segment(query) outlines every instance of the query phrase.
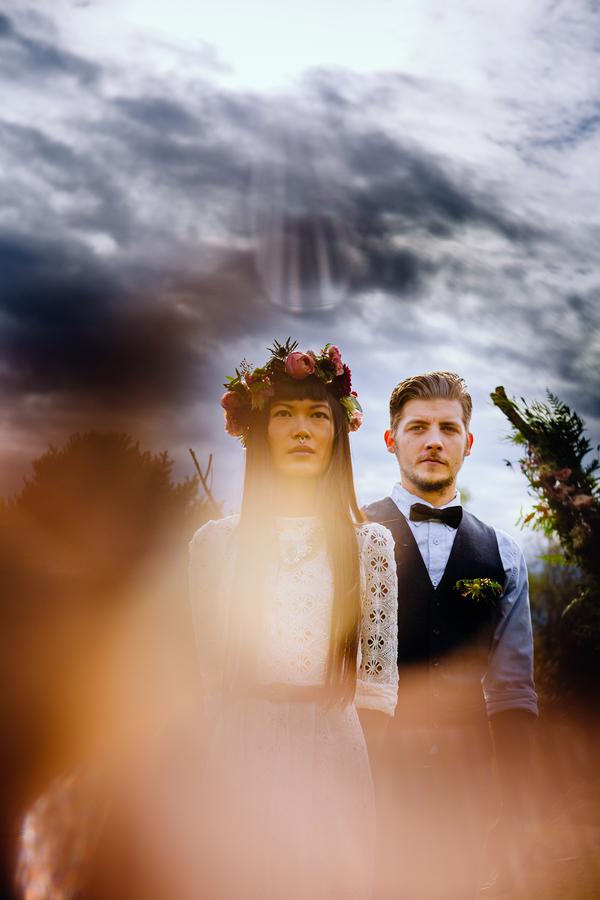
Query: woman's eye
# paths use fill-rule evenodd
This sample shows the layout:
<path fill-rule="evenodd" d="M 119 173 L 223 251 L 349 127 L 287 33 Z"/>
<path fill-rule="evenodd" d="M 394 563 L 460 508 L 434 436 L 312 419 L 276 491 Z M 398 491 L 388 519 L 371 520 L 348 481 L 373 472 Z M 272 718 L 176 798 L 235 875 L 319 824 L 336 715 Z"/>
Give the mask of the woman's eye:
<path fill-rule="evenodd" d="M 328 420 L 329 420 L 329 416 L 326 412 L 322 411 L 317 411 L 312 414 L 312 417 L 322 418 Z"/>

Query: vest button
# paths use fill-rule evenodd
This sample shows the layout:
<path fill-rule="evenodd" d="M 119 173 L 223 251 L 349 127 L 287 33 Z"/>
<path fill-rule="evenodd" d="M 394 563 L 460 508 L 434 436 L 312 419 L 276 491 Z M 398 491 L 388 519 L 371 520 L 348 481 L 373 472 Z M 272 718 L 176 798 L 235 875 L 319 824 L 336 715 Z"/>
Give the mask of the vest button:
<path fill-rule="evenodd" d="M 437 636 L 441 635 L 440 634 L 440 629 L 436 627 L 434 627 L 433 630 L 433 634 Z"/>
<path fill-rule="evenodd" d="M 436 607 L 440 607 L 441 604 L 439 600 L 436 600 L 434 603 L 434 604 Z"/>
<path fill-rule="evenodd" d="M 433 658 L 432 659 L 432 665 L 436 667 L 440 666 L 440 662 L 439 658 L 435 657 Z"/>

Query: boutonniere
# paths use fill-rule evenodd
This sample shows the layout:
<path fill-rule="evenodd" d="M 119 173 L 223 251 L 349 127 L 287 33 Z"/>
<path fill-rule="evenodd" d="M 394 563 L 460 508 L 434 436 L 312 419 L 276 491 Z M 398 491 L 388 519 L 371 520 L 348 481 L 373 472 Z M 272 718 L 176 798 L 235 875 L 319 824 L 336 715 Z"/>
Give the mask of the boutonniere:
<path fill-rule="evenodd" d="M 503 589 L 501 585 L 495 580 L 488 578 L 475 578 L 473 579 L 462 579 L 457 581 L 454 586 L 455 589 L 462 598 L 473 600 L 479 604 L 483 605 L 494 606 L 501 594 Z"/>

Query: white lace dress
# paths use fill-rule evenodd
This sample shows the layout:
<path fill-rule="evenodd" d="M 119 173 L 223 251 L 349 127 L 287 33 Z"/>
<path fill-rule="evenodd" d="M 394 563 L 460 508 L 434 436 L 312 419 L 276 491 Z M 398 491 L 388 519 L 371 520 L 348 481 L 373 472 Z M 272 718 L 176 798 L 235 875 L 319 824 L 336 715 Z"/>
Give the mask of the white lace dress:
<path fill-rule="evenodd" d="M 313 699 L 267 699 L 258 696 L 218 703 L 218 690 L 228 626 L 228 597 L 233 575 L 234 544 L 238 516 L 208 523 L 196 533 L 191 543 L 190 571 L 191 595 L 200 669 L 212 722 L 200 794 L 204 807 L 210 810 L 210 824 L 202 838 L 204 865 L 203 895 L 212 897 L 291 898 L 306 900 L 370 897 L 375 833 L 373 790 L 365 741 L 356 707 L 375 709 L 393 716 L 397 694 L 397 587 L 392 536 L 382 525 L 367 523 L 357 526 L 360 566 L 362 616 L 355 702 L 327 707 Z M 329 645 L 333 584 L 320 525 L 315 518 L 277 518 L 278 564 L 270 576 L 265 624 L 258 648 L 258 681 L 263 684 L 314 688 L 324 684 Z"/>

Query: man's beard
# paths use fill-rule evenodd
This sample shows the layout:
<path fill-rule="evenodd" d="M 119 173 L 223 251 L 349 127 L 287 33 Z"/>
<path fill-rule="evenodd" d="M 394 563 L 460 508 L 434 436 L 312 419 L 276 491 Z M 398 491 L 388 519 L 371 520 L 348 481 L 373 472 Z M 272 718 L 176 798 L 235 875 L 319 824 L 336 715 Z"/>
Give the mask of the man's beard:
<path fill-rule="evenodd" d="M 410 473 L 410 479 L 415 486 L 425 493 L 437 493 L 451 486 L 454 481 L 454 476 L 450 474 L 441 479 L 431 480 L 426 480 L 414 473 Z"/>

